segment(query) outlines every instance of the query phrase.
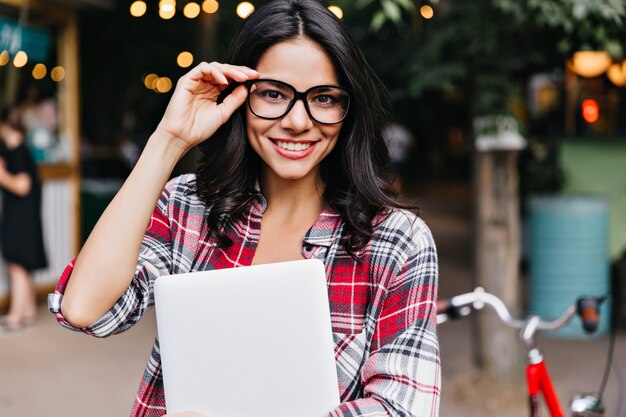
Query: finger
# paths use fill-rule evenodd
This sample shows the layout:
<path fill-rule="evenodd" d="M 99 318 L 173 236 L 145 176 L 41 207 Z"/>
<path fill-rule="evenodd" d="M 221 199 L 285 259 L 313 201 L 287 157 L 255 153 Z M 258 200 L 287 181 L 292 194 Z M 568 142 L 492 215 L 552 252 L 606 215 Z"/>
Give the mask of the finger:
<path fill-rule="evenodd" d="M 243 85 L 241 85 L 236 88 L 219 104 L 217 108 L 221 113 L 223 123 L 245 102 L 247 95 L 247 88 Z"/>
<path fill-rule="evenodd" d="M 181 80 L 189 80 L 193 82 L 209 82 L 215 84 L 222 84 L 227 85 L 228 81 L 225 76 L 215 63 L 210 63 L 202 62 L 196 66 L 181 78 Z"/>
<path fill-rule="evenodd" d="M 222 64 L 225 66 L 230 68 L 235 69 L 245 74 L 250 78 L 257 78 L 260 74 L 255 70 L 246 66 L 241 66 L 229 64 Z"/>
<path fill-rule="evenodd" d="M 226 85 L 228 84 L 228 80 L 222 70 L 214 63 L 209 64 L 207 63 L 203 63 L 198 66 L 198 72 L 193 79 L 201 81 L 211 81 Z"/>
<path fill-rule="evenodd" d="M 236 81 L 241 82 L 245 81 L 251 78 L 252 74 L 242 69 L 246 67 L 233 66 L 229 64 L 215 63 L 217 68 L 221 70 L 224 75 Z"/>
<path fill-rule="evenodd" d="M 193 79 L 205 81 L 214 81 L 223 84 L 229 84 L 229 80 L 241 82 L 248 80 L 252 74 L 249 75 L 245 72 L 237 67 L 231 65 L 214 62 L 210 63 L 203 62 L 196 67 L 197 71 L 192 74 L 190 74 Z"/>

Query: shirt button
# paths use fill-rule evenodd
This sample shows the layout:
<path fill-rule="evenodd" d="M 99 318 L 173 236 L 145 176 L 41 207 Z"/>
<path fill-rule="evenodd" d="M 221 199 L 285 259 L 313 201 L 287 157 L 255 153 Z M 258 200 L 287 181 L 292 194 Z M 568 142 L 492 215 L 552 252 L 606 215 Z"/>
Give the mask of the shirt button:
<path fill-rule="evenodd" d="M 307 243 L 304 246 L 305 251 L 307 252 L 311 252 L 313 248 L 311 244 Z"/>

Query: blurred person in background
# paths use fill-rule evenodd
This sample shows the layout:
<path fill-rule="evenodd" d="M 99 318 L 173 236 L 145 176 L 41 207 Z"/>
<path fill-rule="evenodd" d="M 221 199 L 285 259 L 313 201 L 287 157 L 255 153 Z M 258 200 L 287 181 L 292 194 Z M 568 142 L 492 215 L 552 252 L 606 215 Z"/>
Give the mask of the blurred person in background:
<path fill-rule="evenodd" d="M 394 182 L 394 186 L 398 192 L 403 192 L 403 180 L 407 173 L 407 164 L 411 152 L 415 145 L 415 138 L 408 128 L 396 122 L 388 123 L 383 129 L 382 134 L 388 148 L 389 156 L 396 177 Z"/>
<path fill-rule="evenodd" d="M 41 185 L 35 165 L 25 144 L 23 130 L 1 118 L 0 123 L 0 143 L 2 150 L 0 157 L 0 188 L 2 192 L 2 205 L 0 231 L 2 254 L 7 263 L 10 282 L 10 307 L 8 313 L 0 318 L 0 331 L 6 332 L 19 330 L 31 324 L 36 319 L 36 292 L 30 271 L 47 267 L 47 261 L 44 249 L 41 216 Z"/>
<path fill-rule="evenodd" d="M 381 96 L 385 91 L 341 21 L 318 0 L 274 0 L 261 5 L 245 20 L 234 42 L 228 63 L 200 63 L 179 80 L 164 115 L 123 186 L 102 215 L 76 259 L 66 269 L 48 305 L 63 326 L 103 338 L 126 330 L 135 324 L 153 303 L 153 283 L 158 276 L 305 259 L 319 259 L 325 264 L 341 404 L 328 414 L 335 417 L 403 415 L 407 417 L 438 416 L 440 371 L 436 328 L 437 260 L 435 244 L 427 225 L 399 201 L 391 185 L 389 155 L 381 132 L 388 115 Z M 156 339 L 131 415 L 137 417 L 159 417 L 166 413 L 159 343 Z M 177 162 L 198 144 L 202 154 L 196 175 L 187 174 L 168 180 Z M 227 343 L 228 335 L 217 335 L 215 343 Z"/>

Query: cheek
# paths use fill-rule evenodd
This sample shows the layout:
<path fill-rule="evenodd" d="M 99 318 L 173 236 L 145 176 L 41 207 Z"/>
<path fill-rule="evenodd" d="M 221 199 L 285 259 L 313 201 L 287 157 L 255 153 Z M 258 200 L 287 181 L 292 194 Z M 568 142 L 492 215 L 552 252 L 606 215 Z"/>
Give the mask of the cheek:
<path fill-rule="evenodd" d="M 341 125 L 337 125 L 339 126 L 325 126 L 322 130 L 322 134 L 332 142 L 329 148 L 330 148 L 329 151 L 333 149 L 336 145 L 341 131 Z"/>
<path fill-rule="evenodd" d="M 249 142 L 258 142 L 258 137 L 264 135 L 267 130 L 271 127 L 273 121 L 264 120 L 259 118 L 255 116 L 247 109 L 245 118 L 246 122 L 246 133 L 248 137 Z"/>

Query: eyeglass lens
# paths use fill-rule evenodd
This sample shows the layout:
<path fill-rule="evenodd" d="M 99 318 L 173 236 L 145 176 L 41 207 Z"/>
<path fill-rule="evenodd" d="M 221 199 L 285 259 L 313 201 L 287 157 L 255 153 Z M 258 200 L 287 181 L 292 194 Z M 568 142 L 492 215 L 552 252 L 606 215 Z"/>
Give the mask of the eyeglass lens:
<path fill-rule="evenodd" d="M 251 85 L 249 99 L 250 107 L 253 113 L 262 118 L 275 119 L 283 116 L 289 111 L 296 96 L 295 90 L 290 86 L 281 82 L 269 81 L 256 81 Z M 307 91 L 305 103 L 311 117 L 317 122 L 330 124 L 340 122 L 344 117 L 347 111 L 349 103 L 349 96 L 348 92 L 340 88 L 321 86 Z"/>

